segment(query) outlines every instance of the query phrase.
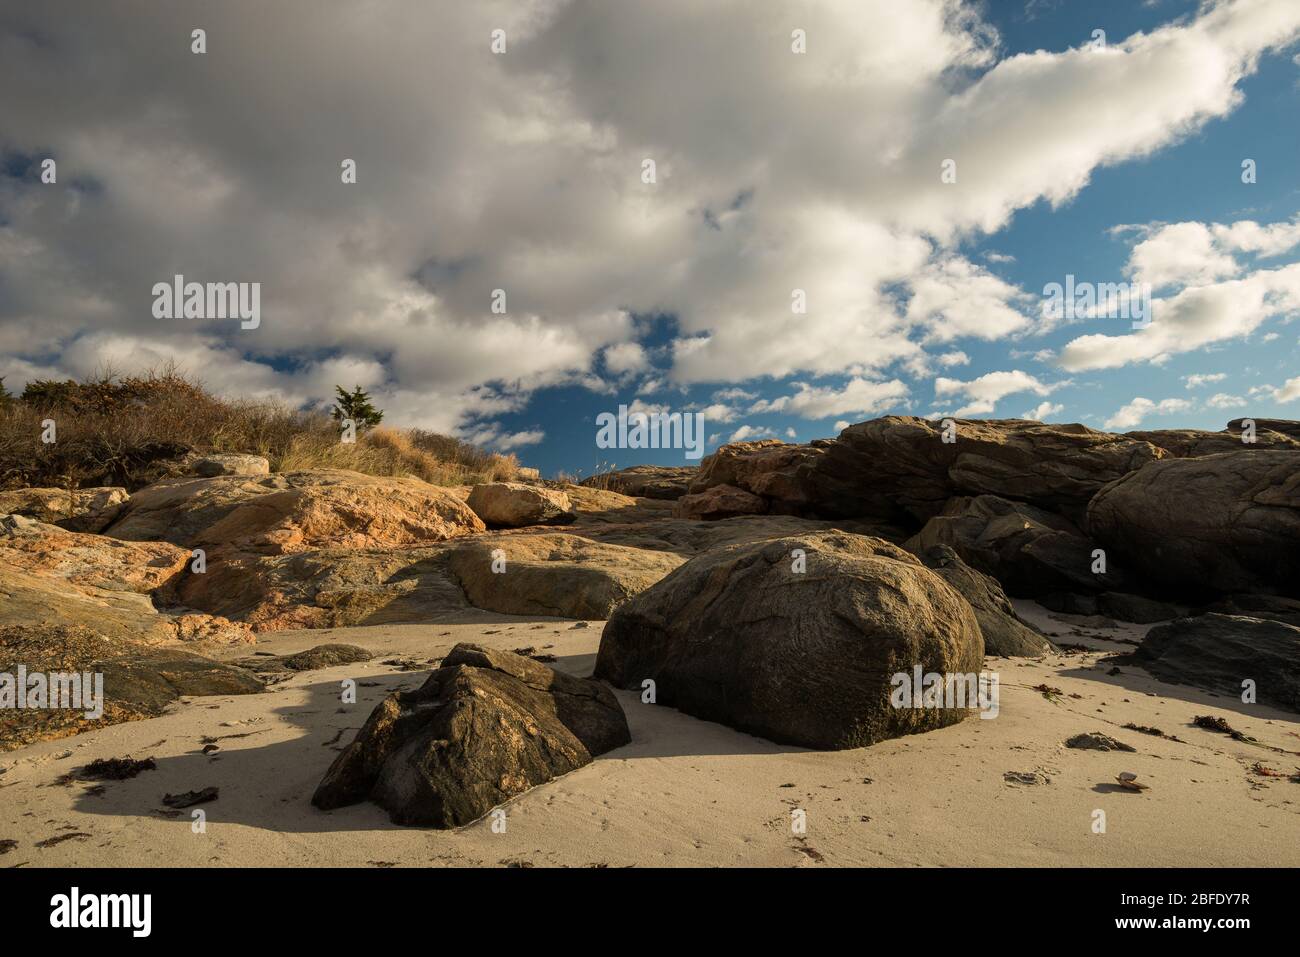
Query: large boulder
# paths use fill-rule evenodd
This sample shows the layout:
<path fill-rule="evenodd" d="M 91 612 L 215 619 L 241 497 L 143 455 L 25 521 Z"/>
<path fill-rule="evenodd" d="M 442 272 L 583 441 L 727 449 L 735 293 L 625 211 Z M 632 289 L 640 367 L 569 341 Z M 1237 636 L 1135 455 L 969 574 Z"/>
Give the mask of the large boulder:
<path fill-rule="evenodd" d="M 1060 591 L 1101 591 L 1119 587 L 1123 580 L 1107 556 L 1106 571 L 1096 573 L 1095 544 L 1088 540 L 1072 522 L 1054 513 L 1027 504 L 989 495 L 953 498 L 904 546 L 919 555 L 938 545 L 950 546 L 965 563 L 997 580 L 1009 594 L 1019 597 L 1032 597 Z"/>
<path fill-rule="evenodd" d="M 63 737 L 115 723 L 158 716 L 182 695 L 232 695 L 256 693 L 265 689 L 262 681 L 247 670 L 218 662 L 179 649 L 150 646 L 103 635 L 93 627 L 28 623 L 0 625 L 0 674 L 14 675 L 21 664 L 28 674 L 103 674 L 103 715 L 88 719 L 83 710 L 0 707 L 0 752 L 41 740 Z"/>
<path fill-rule="evenodd" d="M 731 485 L 716 485 L 698 493 L 687 494 L 676 500 L 672 516 L 678 518 L 712 520 L 747 515 L 764 514 L 767 510 L 766 499 Z"/>
<path fill-rule="evenodd" d="M 961 720 L 968 712 L 955 707 L 895 708 L 890 702 L 895 674 L 980 672 L 984 649 L 979 626 L 969 603 L 908 552 L 883 540 L 830 531 L 718 549 L 698 556 L 614 612 L 602 635 L 595 674 L 618 687 L 640 690 L 645 679 L 654 680 L 658 703 L 782 743 L 825 749 L 854 748 L 895 736 L 938 728 Z"/>
<path fill-rule="evenodd" d="M 319 469 L 262 476 L 224 475 L 211 478 L 178 478 L 158 482 L 134 494 L 122 514 L 104 533 L 117 538 L 141 541 L 165 541 L 184 546 L 229 547 L 235 550 L 263 554 L 280 554 L 330 545 L 353 548 L 408 545 L 435 542 L 483 531 L 485 526 L 463 502 L 449 491 L 414 478 L 372 476 L 345 470 Z"/>
<path fill-rule="evenodd" d="M 56 488 L 25 488 L 0 492 L 0 514 L 15 514 L 78 531 L 101 532 L 116 516 L 129 497 L 126 489 L 119 487 L 100 487 L 69 490 Z"/>
<path fill-rule="evenodd" d="M 918 556 L 925 565 L 933 570 L 971 605 L 983 637 L 986 655 L 1040 657 L 1054 649 L 1052 643 L 1041 633 L 1018 616 L 1004 591 L 995 579 L 976 570 L 965 564 L 950 546 L 937 545 Z"/>
<path fill-rule="evenodd" d="M 497 482 L 474 486 L 468 498 L 468 506 L 487 525 L 494 528 L 513 528 L 537 525 L 571 524 L 576 517 L 568 496 L 561 491 L 512 482 Z"/>
<path fill-rule="evenodd" d="M 629 496 L 665 500 L 677 499 L 687 492 L 688 487 L 699 470 L 694 466 L 664 466 L 642 465 L 611 472 L 594 475 L 582 481 L 581 486 L 603 489 Z"/>
<path fill-rule="evenodd" d="M 587 620 L 605 619 L 621 604 L 653 585 L 684 562 L 682 558 L 670 553 L 595 542 L 585 538 L 561 533 L 491 537 L 460 545 L 450 553 L 449 565 L 473 606 L 504 614 L 560 617 Z"/>
<path fill-rule="evenodd" d="M 1278 621 L 1212 613 L 1178 620 L 1151 628 L 1135 653 L 1135 660 L 1158 678 L 1237 698 L 1243 693 L 1243 681 L 1253 681 L 1257 703 L 1300 713 L 1300 628 Z"/>
<path fill-rule="evenodd" d="M 630 742 L 630 735 L 622 709 L 611 691 L 596 682 L 572 677 L 515 654 L 460 643 L 417 691 L 393 693 L 376 708 L 352 743 L 335 759 L 312 798 L 313 805 L 328 810 L 370 799 L 386 809 L 394 823 L 449 828 L 468 824 L 516 795 L 590 763 L 594 757 Z"/>
<path fill-rule="evenodd" d="M 1207 593 L 1266 592 L 1300 596 L 1300 453 L 1260 449 L 1154 462 L 1100 490 L 1088 508 L 1087 526 L 1092 536 L 1148 579 L 1172 590 L 1203 598 Z"/>

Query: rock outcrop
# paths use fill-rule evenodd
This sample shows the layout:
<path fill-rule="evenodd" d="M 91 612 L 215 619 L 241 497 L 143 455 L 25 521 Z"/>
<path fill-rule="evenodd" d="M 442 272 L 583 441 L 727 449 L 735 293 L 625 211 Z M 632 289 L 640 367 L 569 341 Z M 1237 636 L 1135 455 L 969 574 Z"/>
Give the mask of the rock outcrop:
<path fill-rule="evenodd" d="M 448 490 L 413 478 L 377 477 L 344 470 L 322 469 L 258 477 L 236 475 L 165 480 L 134 493 L 122 516 L 105 531 L 111 537 L 141 541 L 165 541 L 186 547 L 200 545 L 263 554 L 281 554 L 328 546 L 355 548 L 407 545 L 441 541 L 485 530 L 485 526 L 466 505 Z"/>
<path fill-rule="evenodd" d="M 831 531 L 719 549 L 696 557 L 613 613 L 602 636 L 594 675 L 622 688 L 641 690 L 645 680 L 653 680 L 658 703 L 776 741 L 826 750 L 858 747 L 898 735 L 935 729 L 959 721 L 968 713 L 957 707 L 900 708 L 890 705 L 893 676 L 913 671 L 972 674 L 981 670 L 984 649 L 977 620 L 968 602 L 908 552 L 883 540 Z"/>
<path fill-rule="evenodd" d="M 386 809 L 394 823 L 449 828 L 468 824 L 521 793 L 592 762 L 593 758 L 631 741 L 623 710 L 612 693 L 597 682 L 575 678 L 514 654 L 458 644 L 417 691 L 393 693 L 375 709 L 355 739 L 335 760 L 311 799 L 317 807 L 328 810 L 370 799 Z"/>
<path fill-rule="evenodd" d="M 149 644 L 199 640 L 223 643 L 252 642 L 253 634 L 245 625 L 184 609 L 163 612 L 157 606 L 172 600 L 190 554 L 170 544 L 126 542 L 91 534 L 80 534 L 11 514 L 0 519 L 0 624 L 37 625 L 49 628 L 65 625 L 87 626 L 104 636 Z"/>
<path fill-rule="evenodd" d="M 1167 681 L 1189 685 L 1237 699 L 1243 692 L 1243 681 L 1253 681 L 1258 704 L 1300 713 L 1300 628 L 1278 621 L 1211 613 L 1156 626 L 1150 630 L 1135 653 L 1135 660 L 1157 677 Z"/>
<path fill-rule="evenodd" d="M 1273 595 L 1247 594 L 1228 595 L 1203 609 L 1203 612 L 1216 612 L 1221 614 L 1280 621 L 1300 627 L 1300 600 Z"/>
<path fill-rule="evenodd" d="M 294 672 L 309 671 L 368 661 L 374 657 L 370 651 L 355 645 L 332 643 L 319 645 L 290 655 L 268 655 L 239 659 L 233 663 L 238 666 L 257 673 Z"/>
<path fill-rule="evenodd" d="M 209 564 L 205 574 L 184 577 L 178 596 L 183 605 L 243 622 L 259 632 L 301 628 L 318 628 L 433 621 L 444 614 L 468 608 L 463 592 L 447 567 L 445 546 L 356 550 L 332 548 L 279 556 L 221 555 Z"/>
<path fill-rule="evenodd" d="M 1052 643 L 1042 634 L 1018 616 L 1002 588 L 995 579 L 972 568 L 961 560 L 951 546 L 937 545 L 918 556 L 925 565 L 941 577 L 971 605 L 983 637 L 986 655 L 1040 657 L 1053 649 Z"/>
<path fill-rule="evenodd" d="M 16 514 L 76 531 L 101 532 L 117 515 L 129 496 L 125 488 L 117 487 L 100 487 L 70 490 L 54 488 L 24 488 L 0 492 L 0 515 Z"/>
<path fill-rule="evenodd" d="M 682 564 L 683 559 L 670 553 L 600 543 L 564 533 L 490 537 L 459 546 L 450 553 L 449 565 L 473 606 L 505 614 L 560 617 L 595 620 L 608 618 L 615 608 L 654 584 Z"/>
<path fill-rule="evenodd" d="M 767 501 L 761 497 L 734 486 L 725 484 L 710 487 L 701 492 L 688 494 L 676 500 L 673 517 L 700 520 L 712 520 L 747 515 L 758 515 L 767 512 Z"/>
<path fill-rule="evenodd" d="M 1185 458 L 1236 451 L 1266 449 L 1300 451 L 1300 440 L 1283 433 L 1261 428 L 1256 433 L 1254 443 L 1243 443 L 1240 431 L 1211 432 L 1200 430 L 1168 430 L 1138 431 L 1126 433 L 1129 437 L 1148 442 L 1166 451 L 1169 456 Z"/>
<path fill-rule="evenodd" d="M 1106 572 L 1096 572 L 1095 544 L 1089 541 L 1072 522 L 1054 513 L 1020 502 L 1015 502 L 987 494 L 972 498 L 954 497 L 905 546 L 919 555 L 938 545 L 949 545 L 965 563 L 997 580 L 1009 594 L 1019 597 L 1033 597 L 1060 591 L 1098 591 L 1119 588 L 1124 581 L 1107 556 Z"/>
<path fill-rule="evenodd" d="M 1030 504 L 1075 519 L 1081 518 L 1089 500 L 1102 486 L 1166 454 L 1146 441 L 1091 430 L 1081 425 L 1051 425 L 1023 420 L 953 420 L 952 442 L 945 441 L 943 422 L 910 417 L 890 416 L 847 427 L 837 438 L 799 446 L 770 441 L 724 446 L 704 461 L 690 491 L 695 494 L 717 484 L 733 485 L 767 500 L 768 511 L 827 518 L 871 518 L 898 523 L 921 523 L 941 512 L 952 496 L 992 494 Z"/>
<path fill-rule="evenodd" d="M 514 528 L 538 525 L 560 525 L 573 523 L 576 516 L 568 496 L 561 491 L 512 482 L 499 482 L 473 486 L 467 501 L 468 506 L 488 526 L 494 528 Z"/>
<path fill-rule="evenodd" d="M 251 454 L 227 453 L 211 453 L 193 458 L 188 464 L 193 474 L 204 477 L 213 477 L 221 475 L 258 476 L 270 474 L 270 463 L 265 457 Z"/>
<path fill-rule="evenodd" d="M 207 659 L 180 649 L 151 646 L 104 635 L 90 627 L 28 623 L 0 625 L 0 674 L 15 675 L 20 665 L 28 673 L 103 674 L 103 715 L 97 718 L 87 718 L 84 698 L 82 709 L 0 708 L 0 752 L 40 740 L 59 738 L 112 724 L 157 716 L 181 696 L 254 694 L 265 689 L 262 681 L 246 670 Z"/>
<path fill-rule="evenodd" d="M 674 500 L 685 494 L 699 469 L 693 465 L 680 467 L 643 465 L 591 476 L 581 482 L 582 486 L 609 490 L 629 496 L 662 500 Z"/>
<path fill-rule="evenodd" d="M 1208 593 L 1269 592 L 1300 597 L 1300 454 L 1260 449 L 1154 462 L 1102 489 L 1088 507 L 1087 526 L 1093 537 L 1149 582 L 1202 599 Z"/>

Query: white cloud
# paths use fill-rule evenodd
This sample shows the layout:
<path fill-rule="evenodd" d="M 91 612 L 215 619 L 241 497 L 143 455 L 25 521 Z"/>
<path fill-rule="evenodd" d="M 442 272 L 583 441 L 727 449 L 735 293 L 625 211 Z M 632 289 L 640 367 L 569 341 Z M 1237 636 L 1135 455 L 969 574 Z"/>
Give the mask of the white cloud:
<path fill-rule="evenodd" d="M 1277 389 L 1273 394 L 1274 399 L 1279 402 L 1290 402 L 1300 399 L 1300 376 L 1286 381 L 1281 388 Z"/>
<path fill-rule="evenodd" d="M 936 356 L 936 361 L 945 368 L 949 368 L 969 364 L 970 358 L 965 352 L 959 351 L 953 351 Z"/>
<path fill-rule="evenodd" d="M 620 375 L 640 372 L 646 370 L 649 364 L 648 358 L 642 346 L 635 342 L 623 342 L 607 347 L 604 352 L 604 360 L 606 368 L 615 375 Z"/>
<path fill-rule="evenodd" d="M 1246 399 L 1224 393 L 1218 393 L 1206 400 L 1206 407 L 1216 409 L 1229 409 L 1243 407 L 1248 404 Z"/>
<path fill-rule="evenodd" d="M 935 380 L 935 398 L 960 396 L 970 400 L 968 404 L 956 410 L 955 415 L 962 416 L 988 414 L 993 412 L 998 401 L 1011 394 L 1029 391 L 1041 396 L 1046 396 L 1068 383 L 1044 384 L 1033 376 L 1019 370 L 988 373 L 970 381 L 964 381 L 941 377 Z"/>
<path fill-rule="evenodd" d="M 847 382 L 842 389 L 813 387 L 805 383 L 795 383 L 796 393 L 769 400 L 760 400 L 750 408 L 751 413 L 785 412 L 808 419 L 820 419 L 843 414 L 874 415 L 897 404 L 908 396 L 909 390 L 905 383 L 897 379 L 886 381 L 870 381 L 856 376 Z"/>
<path fill-rule="evenodd" d="M 723 402 L 738 401 L 752 401 L 758 397 L 757 393 L 734 387 L 715 391 L 712 396 L 715 401 Z"/>
<path fill-rule="evenodd" d="M 1266 258 L 1281 255 L 1300 243 L 1300 217 L 1293 221 L 1264 225 L 1247 220 L 1226 225 L 1191 222 L 1118 227 L 1116 232 L 1136 230 L 1145 237 L 1132 248 L 1126 272 L 1133 280 L 1149 283 L 1155 288 L 1170 286 L 1203 285 L 1242 274 L 1244 266 L 1237 255 L 1244 253 Z"/>
<path fill-rule="evenodd" d="M 545 432 L 541 430 L 528 430 L 505 435 L 496 440 L 495 447 L 503 451 L 508 451 L 527 446 L 539 444 L 545 439 Z"/>
<path fill-rule="evenodd" d="M 1045 421 L 1056 416 L 1064 410 L 1064 405 L 1044 401 L 1034 408 L 1026 412 L 1023 416 L 1023 418 L 1039 421 Z"/>
<path fill-rule="evenodd" d="M 728 424 L 738 418 L 739 414 L 734 408 L 721 403 L 715 403 L 696 410 L 703 414 L 706 422 Z"/>
<path fill-rule="evenodd" d="M 203 368 L 230 387 L 327 400 L 331 375 L 367 371 L 387 393 L 392 421 L 463 423 L 550 384 L 610 387 L 591 372 L 602 351 L 614 376 L 646 371 L 628 311 L 677 317 L 669 379 L 677 384 L 847 374 L 868 381 L 894 363 L 924 369 L 926 346 L 963 337 L 992 339 L 1026 330 L 1019 291 L 953 251 L 969 235 L 1002 227 L 1018 208 L 1070 200 L 1098 169 L 1148 154 L 1233 111 L 1259 56 L 1300 34 L 1300 6 L 1288 0 L 1207 4 L 1198 16 L 1112 42 L 1106 51 L 1037 51 L 995 60 L 996 38 L 972 7 L 949 0 L 823 0 L 798 7 L 816 54 L 790 55 L 788 17 L 739 0 L 582 3 L 430 0 L 415 10 L 393 0 L 375 0 L 361 18 L 350 5 L 283 1 L 249 13 L 242 3 L 205 6 L 208 34 L 222 39 L 219 71 L 200 69 L 183 41 L 192 26 L 189 9 L 168 4 L 132 21 L 97 3 L 69 17 L 48 3 L 8 11 L 0 77 L 7 109 L 0 147 L 18 152 L 55 151 L 62 176 L 98 184 L 92 191 L 4 186 L 7 224 L 0 241 L 0 350 L 15 368 L 71 368 L 78 340 L 96 332 L 147 345 L 151 355 L 214 359 Z M 256 333 L 150 319 L 148 288 L 177 271 L 194 278 L 263 282 L 264 322 Z M 837 405 L 832 390 L 805 388 L 792 397 L 814 415 L 867 414 Z M 1237 230 L 1220 241 L 1267 256 L 1284 238 Z M 499 26 L 511 37 L 508 56 L 486 55 L 486 36 Z M 637 176 L 643 157 L 658 159 L 659 183 L 647 188 Z M 358 159 L 357 185 L 338 183 L 340 158 Z M 495 287 L 508 291 L 508 313 L 491 315 L 487 297 Z M 940 162 L 957 160 L 958 185 L 940 183 Z M 808 292 L 808 314 L 790 314 L 793 288 Z M 1140 341 L 1142 358 L 1177 352 L 1175 340 L 1151 353 Z"/>
<path fill-rule="evenodd" d="M 1071 340 L 1060 352 L 1057 363 L 1069 371 L 1115 368 L 1139 361 L 1154 361 L 1215 343 L 1246 336 L 1270 319 L 1293 314 L 1300 310 L 1300 263 L 1270 270 L 1258 270 L 1245 277 L 1202 286 L 1187 287 L 1169 299 L 1154 300 L 1152 324 L 1144 329 L 1121 335 L 1091 334 Z"/>
<path fill-rule="evenodd" d="M 738 428 L 727 441 L 731 443 L 756 440 L 775 437 L 776 433 L 771 428 L 760 426 L 755 427 L 745 424 Z"/>
<path fill-rule="evenodd" d="M 1187 389 L 1191 390 L 1206 384 L 1215 383 L 1222 381 L 1227 377 L 1225 373 L 1209 373 L 1205 374 L 1193 374 L 1183 377 Z"/>
<path fill-rule="evenodd" d="M 1141 397 L 1136 397 L 1104 422 L 1104 428 L 1116 430 L 1132 429 L 1152 414 L 1162 415 L 1188 411 L 1193 407 L 1190 400 L 1171 398 L 1157 402 Z"/>

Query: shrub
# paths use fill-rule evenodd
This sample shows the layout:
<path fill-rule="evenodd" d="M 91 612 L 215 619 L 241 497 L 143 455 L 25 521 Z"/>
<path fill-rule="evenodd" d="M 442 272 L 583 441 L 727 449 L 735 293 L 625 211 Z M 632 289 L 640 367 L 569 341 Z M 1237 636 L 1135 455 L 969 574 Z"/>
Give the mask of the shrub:
<path fill-rule="evenodd" d="M 373 427 L 357 437 L 356 443 L 340 443 L 338 429 L 330 414 L 293 408 L 278 402 L 224 399 L 211 394 L 194 381 L 169 368 L 161 373 L 122 378 L 106 373 L 86 382 L 42 380 L 30 383 L 19 398 L 0 402 L 0 488 L 31 486 L 80 487 L 117 484 L 133 490 L 176 472 L 181 458 L 188 452 L 242 452 L 266 456 L 275 471 L 328 467 L 348 469 L 375 475 L 411 475 L 436 484 L 467 484 L 513 477 L 519 465 L 515 457 L 490 454 L 456 439 L 423 431 Z M 41 443 L 42 420 L 54 419 L 57 442 Z"/>

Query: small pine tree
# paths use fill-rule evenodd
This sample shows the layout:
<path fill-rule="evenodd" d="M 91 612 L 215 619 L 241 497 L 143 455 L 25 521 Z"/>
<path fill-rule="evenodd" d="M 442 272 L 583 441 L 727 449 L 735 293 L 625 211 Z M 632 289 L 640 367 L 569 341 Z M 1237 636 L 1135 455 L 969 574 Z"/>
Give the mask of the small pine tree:
<path fill-rule="evenodd" d="M 6 407 L 12 402 L 13 398 L 12 394 L 8 392 L 4 385 L 4 378 L 0 376 L 0 408 Z"/>
<path fill-rule="evenodd" d="M 335 420 L 351 419 L 355 424 L 358 431 L 378 425 L 382 421 L 384 413 L 373 406 L 369 394 L 358 385 L 351 394 L 340 386 L 336 386 L 337 401 L 331 413 Z"/>

